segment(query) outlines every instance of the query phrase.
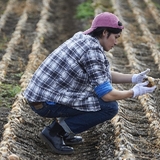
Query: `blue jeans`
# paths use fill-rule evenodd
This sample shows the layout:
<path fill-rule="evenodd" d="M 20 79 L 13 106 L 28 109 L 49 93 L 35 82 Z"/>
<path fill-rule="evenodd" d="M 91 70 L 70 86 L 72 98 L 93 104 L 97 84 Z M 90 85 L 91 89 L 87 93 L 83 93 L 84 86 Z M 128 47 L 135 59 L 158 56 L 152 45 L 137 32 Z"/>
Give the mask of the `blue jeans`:
<path fill-rule="evenodd" d="M 105 121 L 108 120 L 112 119 L 117 113 L 118 111 L 118 105 L 116 101 L 106 102 L 101 99 L 99 99 L 101 110 L 93 112 L 81 111 L 77 110 L 67 106 L 59 104 L 49 105 L 48 104 L 44 102 L 43 104 L 43 108 L 38 110 L 36 110 L 32 105 L 31 107 L 34 112 L 43 117 L 53 118 L 64 117 L 62 118 L 61 119 L 60 124 L 64 129 L 66 132 L 75 134 L 80 133 L 87 130 L 92 127 Z"/>

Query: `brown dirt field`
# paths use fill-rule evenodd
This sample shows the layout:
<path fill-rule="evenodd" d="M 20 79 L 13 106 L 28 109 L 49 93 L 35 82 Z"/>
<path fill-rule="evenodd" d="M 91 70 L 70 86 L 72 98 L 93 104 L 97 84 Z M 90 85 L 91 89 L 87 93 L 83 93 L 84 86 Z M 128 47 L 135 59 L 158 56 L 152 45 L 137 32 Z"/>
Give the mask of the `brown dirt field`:
<path fill-rule="evenodd" d="M 160 160 L 160 154 L 160 88 L 159 80 L 156 81 L 157 85 L 157 90 L 152 94 L 148 94 L 134 98 L 118 101 L 119 105 L 119 113 L 110 121 L 100 124 L 81 134 L 84 139 L 82 144 L 74 146 L 75 152 L 73 155 L 58 155 L 54 153 L 40 140 L 39 135 L 44 126 L 50 123 L 52 119 L 42 118 L 33 113 L 21 94 L 26 87 L 35 70 L 45 58 L 50 53 L 63 42 L 69 38 L 78 31 L 83 31 L 88 22 L 78 20 L 74 17 L 77 6 L 84 1 L 80 0 L 75 1 L 69 0 L 65 1 L 51 0 L 0 0 L 0 93 L 0 124 L 1 130 L 0 135 L 1 139 L 0 146 L 0 160 L 7 160 L 9 155 L 15 154 L 19 160 L 78 160 L 82 159 L 87 160 Z M 115 48 L 106 54 L 110 61 L 112 70 L 125 73 L 137 73 L 148 68 L 152 69 L 149 75 L 157 79 L 160 78 L 160 24 L 159 20 L 160 14 L 160 2 L 157 0 L 111 0 L 107 1 L 101 0 L 93 0 L 93 5 L 95 9 L 95 14 L 105 11 L 113 11 L 120 19 L 125 27 L 118 44 Z M 15 86 L 21 86 L 21 91 L 15 96 L 10 96 L 11 90 Z M 123 85 L 119 84 L 113 86 L 120 90 L 129 89 L 133 85 Z M 10 88 L 5 88 L 7 84 Z"/>

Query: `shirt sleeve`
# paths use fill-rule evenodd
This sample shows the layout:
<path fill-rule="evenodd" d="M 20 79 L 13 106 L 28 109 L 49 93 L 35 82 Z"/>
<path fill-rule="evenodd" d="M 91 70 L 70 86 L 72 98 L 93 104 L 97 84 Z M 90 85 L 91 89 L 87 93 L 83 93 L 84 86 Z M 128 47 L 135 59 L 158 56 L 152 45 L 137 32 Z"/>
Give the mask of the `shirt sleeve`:
<path fill-rule="evenodd" d="M 112 91 L 112 84 L 111 86 L 110 82 L 107 81 L 105 82 L 104 83 L 97 86 L 97 88 L 96 86 L 94 90 L 97 95 L 99 98 L 103 97 L 103 96 L 111 91 Z"/>
<path fill-rule="evenodd" d="M 109 62 L 106 57 L 103 50 L 97 45 L 98 46 L 92 46 L 83 56 L 81 60 L 81 64 L 83 64 L 83 67 L 86 72 L 87 73 L 89 82 L 93 88 L 94 89 L 98 86 L 105 83 L 106 82 L 110 82 L 111 84 L 111 78 L 110 67 Z"/>

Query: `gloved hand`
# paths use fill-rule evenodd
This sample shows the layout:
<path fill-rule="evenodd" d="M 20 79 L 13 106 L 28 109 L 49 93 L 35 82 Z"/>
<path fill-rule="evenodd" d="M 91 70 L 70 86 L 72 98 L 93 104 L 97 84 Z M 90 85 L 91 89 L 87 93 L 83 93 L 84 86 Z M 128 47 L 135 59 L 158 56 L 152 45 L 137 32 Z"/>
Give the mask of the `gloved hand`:
<path fill-rule="evenodd" d="M 131 90 L 133 90 L 134 94 L 133 97 L 139 96 L 147 93 L 152 93 L 156 88 L 156 86 L 151 87 L 147 87 L 147 86 L 149 82 L 148 81 L 144 81 L 146 82 L 136 84 Z"/>
<path fill-rule="evenodd" d="M 132 83 L 136 83 L 134 84 L 139 83 L 143 82 L 144 79 L 147 78 L 147 75 L 150 71 L 150 69 L 146 69 L 146 70 L 138 74 L 133 74 L 132 79 Z"/>

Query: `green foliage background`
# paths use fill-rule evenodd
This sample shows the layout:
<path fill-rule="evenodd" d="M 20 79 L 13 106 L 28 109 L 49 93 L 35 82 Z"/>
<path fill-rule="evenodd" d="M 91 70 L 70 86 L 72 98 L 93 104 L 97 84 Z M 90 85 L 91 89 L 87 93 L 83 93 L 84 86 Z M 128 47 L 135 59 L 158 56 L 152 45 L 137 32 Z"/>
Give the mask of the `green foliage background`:
<path fill-rule="evenodd" d="M 90 19 L 94 17 L 94 9 L 92 5 L 92 0 L 87 0 L 87 1 L 82 3 L 77 7 L 76 18 L 80 19 L 84 19 L 85 20 Z"/>

